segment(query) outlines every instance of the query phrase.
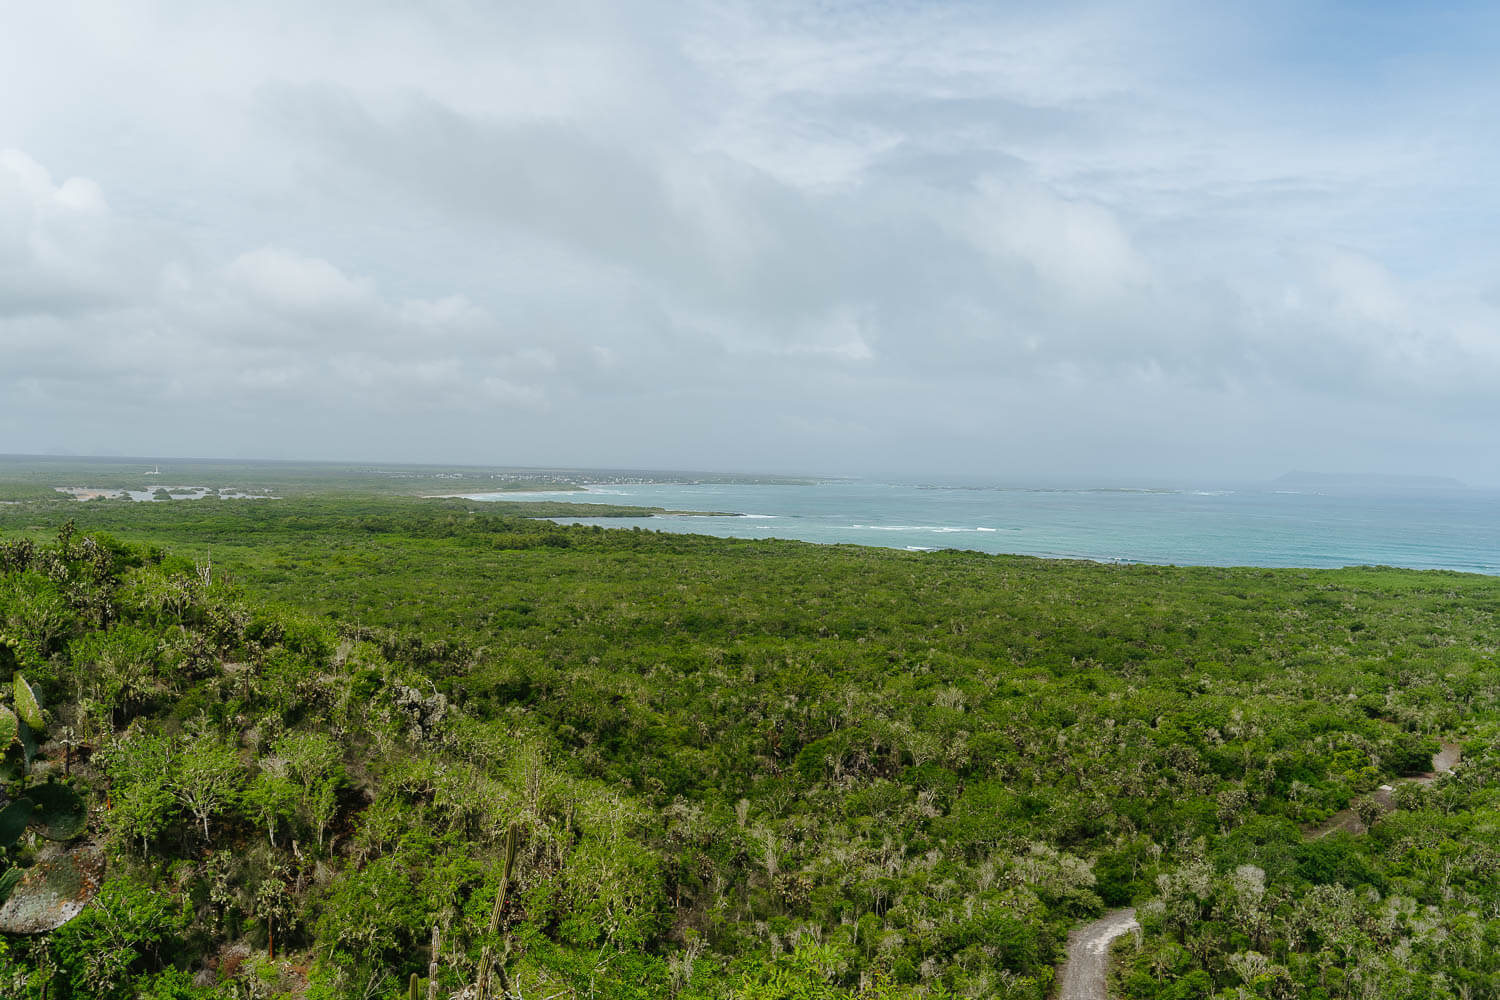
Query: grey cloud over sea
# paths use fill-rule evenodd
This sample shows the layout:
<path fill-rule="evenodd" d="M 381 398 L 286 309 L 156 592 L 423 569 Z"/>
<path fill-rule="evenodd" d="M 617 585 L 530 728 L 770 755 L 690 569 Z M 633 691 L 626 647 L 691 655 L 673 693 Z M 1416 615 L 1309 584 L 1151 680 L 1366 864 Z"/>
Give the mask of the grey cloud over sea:
<path fill-rule="evenodd" d="M 1500 417 L 1500 257 L 1489 238 L 1496 150 L 1484 97 L 1496 74 L 1477 39 L 1495 38 L 1496 19 L 1479 5 L 1430 15 L 1338 5 L 1065 4 L 1050 8 L 972 3 L 688 3 L 119 5 L 66 1 L 8 11 L 0 62 L 0 452 L 131 453 L 1011 476 L 1270 476 L 1291 467 L 1388 469 L 1494 480 L 1484 461 Z M 1348 26 L 1338 51 L 1308 50 L 1308 31 Z"/>

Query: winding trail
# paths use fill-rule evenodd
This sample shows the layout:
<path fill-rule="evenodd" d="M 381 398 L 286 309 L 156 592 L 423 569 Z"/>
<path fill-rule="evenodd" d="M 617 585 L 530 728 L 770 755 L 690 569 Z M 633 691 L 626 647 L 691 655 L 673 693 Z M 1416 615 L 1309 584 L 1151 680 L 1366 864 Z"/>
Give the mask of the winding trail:
<path fill-rule="evenodd" d="M 1138 928 L 1134 908 L 1125 908 L 1107 913 L 1099 919 L 1075 929 L 1070 933 L 1067 948 L 1067 958 L 1061 970 L 1058 1000 L 1107 1000 L 1106 981 L 1109 964 L 1109 947 L 1115 939 Z"/>
<path fill-rule="evenodd" d="M 1454 773 L 1454 769 L 1461 762 L 1461 749 L 1457 743 L 1444 742 L 1432 759 L 1432 770 L 1423 774 L 1397 779 L 1395 784 L 1412 784 L 1423 786 L 1431 784 L 1440 777 Z M 1356 835 L 1366 832 L 1366 826 L 1352 807 L 1337 812 L 1322 822 L 1305 830 L 1306 839 L 1319 839 L 1340 830 Z M 1394 784 L 1382 784 L 1371 794 L 1385 812 L 1395 809 Z"/>
<path fill-rule="evenodd" d="M 1060 971 L 1057 1000 L 1108 1000 L 1107 983 L 1110 946 L 1118 938 L 1139 928 L 1133 907 L 1109 912 L 1099 919 L 1074 929 L 1069 935 L 1066 959 Z M 1441 776 L 1453 773 L 1461 758 L 1459 745 L 1443 742 L 1441 750 L 1432 759 L 1432 772 L 1396 780 L 1423 785 L 1431 784 Z M 1339 829 L 1361 832 L 1365 829 L 1353 809 L 1348 808 L 1306 833 L 1311 840 Z M 1382 785 L 1375 794 L 1384 807 L 1393 808 L 1392 785 Z"/>
<path fill-rule="evenodd" d="M 1432 764 L 1434 772 L 1412 779 L 1424 784 L 1429 783 L 1439 776 L 1453 773 L 1456 766 L 1461 760 L 1461 749 L 1457 743 L 1443 743 L 1440 752 L 1434 756 Z"/>

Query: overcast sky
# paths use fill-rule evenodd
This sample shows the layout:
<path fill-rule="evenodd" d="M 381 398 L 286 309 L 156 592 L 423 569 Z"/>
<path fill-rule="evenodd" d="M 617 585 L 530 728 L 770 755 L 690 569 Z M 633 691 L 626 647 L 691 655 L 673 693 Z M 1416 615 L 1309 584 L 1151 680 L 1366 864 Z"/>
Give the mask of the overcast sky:
<path fill-rule="evenodd" d="M 1492 484 L 1500 432 L 1499 17 L 1493 4 L 1257 3 L 639 2 L 46 2 L 0 4 L 0 452 L 374 460 L 1121 481 L 1270 478 L 1290 468 L 1442 474 Z"/>

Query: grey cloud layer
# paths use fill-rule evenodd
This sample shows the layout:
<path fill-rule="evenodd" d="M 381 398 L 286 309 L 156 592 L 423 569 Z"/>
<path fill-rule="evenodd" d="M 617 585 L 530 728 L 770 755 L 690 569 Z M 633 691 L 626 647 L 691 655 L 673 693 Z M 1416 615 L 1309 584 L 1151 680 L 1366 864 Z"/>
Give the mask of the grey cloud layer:
<path fill-rule="evenodd" d="M 1477 69 L 1407 52 L 1428 86 L 1378 121 L 1334 86 L 1314 110 L 1288 102 L 1272 82 L 1306 70 L 1278 49 L 1276 31 L 1171 5 L 1075 7 L 1045 15 L 989 5 L 592 4 L 500 11 L 489 5 L 150 8 L 74 2 L 8 15 L 0 166 L 0 448 L 535 463 L 953 472 L 1000 478 L 1058 474 L 1271 475 L 1288 465 L 1391 467 L 1469 475 L 1496 428 L 1491 389 L 1500 374 L 1500 273 L 1467 218 L 1438 210 L 1448 196 L 1493 202 L 1482 181 L 1494 151 L 1471 134 Z M 1220 76 L 1205 75 L 1201 51 L 1233 45 Z"/>

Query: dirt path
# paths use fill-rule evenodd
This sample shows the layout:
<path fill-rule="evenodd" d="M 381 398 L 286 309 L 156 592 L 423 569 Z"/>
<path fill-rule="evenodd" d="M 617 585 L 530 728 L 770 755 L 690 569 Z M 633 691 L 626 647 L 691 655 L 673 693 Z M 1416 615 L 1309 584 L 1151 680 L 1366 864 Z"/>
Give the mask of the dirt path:
<path fill-rule="evenodd" d="M 1107 1000 L 1106 979 L 1109 963 L 1109 948 L 1115 939 L 1138 928 L 1134 908 L 1111 911 L 1099 919 L 1076 929 L 1070 933 L 1067 949 L 1067 959 L 1062 967 L 1058 1000 Z"/>
<path fill-rule="evenodd" d="M 1432 759 L 1432 770 L 1426 773 L 1396 780 L 1396 784 L 1408 783 L 1427 786 L 1443 775 L 1452 774 L 1461 760 L 1461 749 L 1457 744 L 1444 742 Z M 1328 819 L 1304 831 L 1307 839 L 1319 839 L 1340 830 L 1355 834 L 1363 833 L 1367 829 L 1352 807 L 1331 815 Z M 1380 785 L 1371 795 L 1386 812 L 1395 809 L 1393 784 Z"/>
<path fill-rule="evenodd" d="M 1431 782 L 1439 776 L 1453 773 L 1456 766 L 1461 760 L 1461 748 L 1455 743 L 1443 743 L 1440 752 L 1434 756 L 1432 763 L 1433 772 L 1413 779 L 1419 783 L 1426 784 Z"/>

